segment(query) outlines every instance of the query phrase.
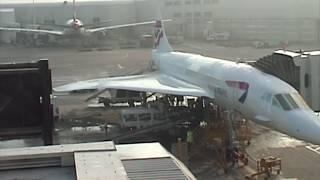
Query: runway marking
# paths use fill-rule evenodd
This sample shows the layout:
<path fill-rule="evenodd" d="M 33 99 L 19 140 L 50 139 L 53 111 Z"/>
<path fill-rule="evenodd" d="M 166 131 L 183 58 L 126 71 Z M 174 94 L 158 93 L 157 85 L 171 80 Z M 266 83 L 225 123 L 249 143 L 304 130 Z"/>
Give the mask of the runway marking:
<path fill-rule="evenodd" d="M 117 65 L 119 69 L 123 69 L 124 67 L 119 64 Z"/>
<path fill-rule="evenodd" d="M 318 145 L 314 145 L 310 144 L 310 145 L 305 146 L 306 148 L 320 155 L 320 146 Z"/>

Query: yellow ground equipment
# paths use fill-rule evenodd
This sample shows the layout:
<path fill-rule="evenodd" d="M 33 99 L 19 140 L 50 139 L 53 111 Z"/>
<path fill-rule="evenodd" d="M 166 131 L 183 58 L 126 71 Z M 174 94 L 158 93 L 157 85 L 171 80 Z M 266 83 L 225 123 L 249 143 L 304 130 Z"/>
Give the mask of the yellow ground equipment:
<path fill-rule="evenodd" d="M 279 158 L 274 157 L 270 156 L 271 157 L 266 157 L 261 159 L 257 161 L 257 172 L 253 174 L 246 176 L 246 179 L 251 180 L 255 178 L 257 176 L 264 174 L 266 175 L 266 179 L 268 179 L 271 175 L 274 170 L 278 175 L 279 175 L 281 171 L 281 159 Z"/>

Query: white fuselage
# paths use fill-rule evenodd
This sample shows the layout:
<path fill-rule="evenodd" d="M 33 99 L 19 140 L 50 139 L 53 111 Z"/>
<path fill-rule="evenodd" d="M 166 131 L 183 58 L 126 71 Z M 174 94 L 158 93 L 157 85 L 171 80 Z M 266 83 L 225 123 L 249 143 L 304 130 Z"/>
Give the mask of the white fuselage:
<path fill-rule="evenodd" d="M 64 34 L 67 36 L 72 38 L 73 37 L 75 38 L 80 36 L 84 36 L 88 35 L 88 34 L 83 26 L 82 20 L 81 22 L 79 19 L 71 19 L 69 20 L 64 24 L 68 27 L 64 29 Z"/>
<path fill-rule="evenodd" d="M 298 92 L 287 83 L 271 75 L 262 72 L 247 64 L 206 57 L 199 55 L 176 52 L 160 52 L 154 49 L 153 56 L 154 63 L 162 73 L 168 74 L 176 78 L 198 86 L 210 93 L 210 98 L 214 98 L 218 105 L 222 106 L 229 109 L 236 110 L 246 117 L 258 123 L 294 137 L 300 139 L 320 145 L 320 122 L 312 110 L 307 106 L 303 106 L 303 102 L 299 101 L 301 97 L 296 96 Z M 275 96 L 284 96 L 293 94 L 298 98 L 297 102 L 293 102 L 292 106 L 287 109 L 283 109 L 283 104 L 280 104 Z M 296 103 L 301 105 L 295 107 Z"/>

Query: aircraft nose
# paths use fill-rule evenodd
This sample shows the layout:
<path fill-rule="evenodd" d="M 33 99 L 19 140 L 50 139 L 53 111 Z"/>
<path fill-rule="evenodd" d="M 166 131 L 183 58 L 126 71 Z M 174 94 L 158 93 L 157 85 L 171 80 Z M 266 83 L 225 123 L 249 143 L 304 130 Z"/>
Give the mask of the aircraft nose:
<path fill-rule="evenodd" d="M 298 111 L 294 113 L 294 117 L 293 118 L 296 125 L 294 126 L 297 136 L 297 138 L 305 141 L 310 143 L 320 145 L 320 120 L 318 116 L 316 116 L 314 112 L 310 110 L 301 110 L 303 111 Z"/>

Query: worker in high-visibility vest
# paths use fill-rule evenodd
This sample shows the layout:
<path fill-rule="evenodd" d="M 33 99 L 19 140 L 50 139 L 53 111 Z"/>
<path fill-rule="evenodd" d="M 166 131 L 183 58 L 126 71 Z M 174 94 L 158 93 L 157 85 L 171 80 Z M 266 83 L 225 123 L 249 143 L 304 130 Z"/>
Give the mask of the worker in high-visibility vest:
<path fill-rule="evenodd" d="M 187 133 L 187 143 L 193 143 L 193 134 L 192 130 L 188 130 Z"/>
<path fill-rule="evenodd" d="M 187 139 L 188 149 L 189 153 L 192 147 L 193 141 L 193 131 L 192 130 L 188 130 L 187 133 Z"/>

